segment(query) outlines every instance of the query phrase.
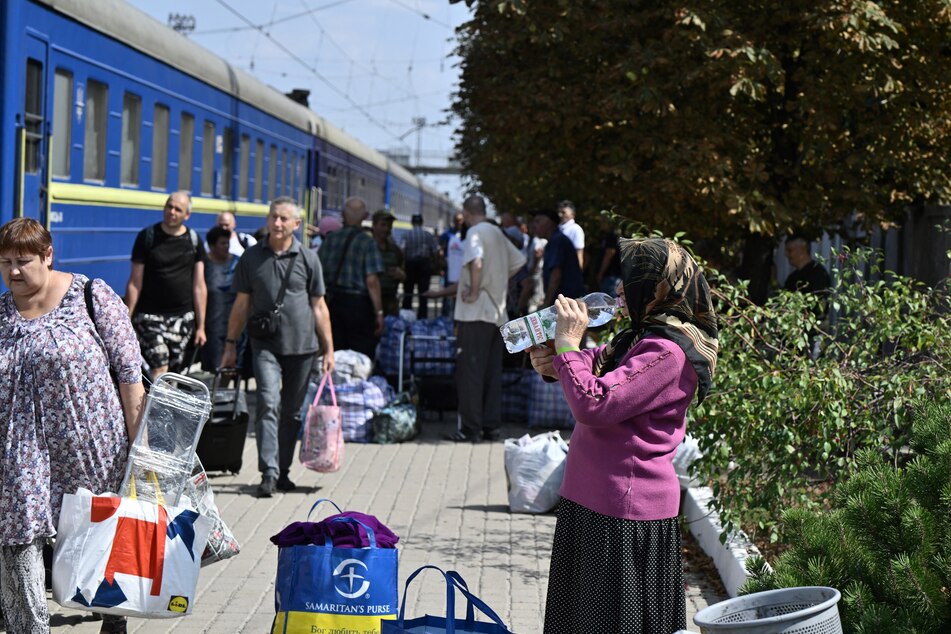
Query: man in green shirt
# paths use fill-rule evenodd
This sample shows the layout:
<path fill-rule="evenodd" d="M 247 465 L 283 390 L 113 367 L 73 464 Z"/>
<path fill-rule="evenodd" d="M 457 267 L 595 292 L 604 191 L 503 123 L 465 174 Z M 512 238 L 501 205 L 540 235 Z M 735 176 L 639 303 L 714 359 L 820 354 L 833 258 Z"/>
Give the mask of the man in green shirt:
<path fill-rule="evenodd" d="M 322 265 L 327 292 L 335 350 L 356 350 L 373 359 L 378 338 L 382 334 L 384 324 L 380 278 L 385 269 L 382 256 L 373 239 L 361 226 L 368 215 L 366 204 L 361 198 L 353 197 L 346 201 L 343 212 L 344 227 L 328 235 L 320 247 L 319 256 Z"/>
<path fill-rule="evenodd" d="M 384 315 L 391 315 L 395 316 L 399 314 L 399 304 L 397 293 L 399 285 L 405 278 L 405 259 L 402 251 L 392 238 L 392 230 L 395 216 L 386 210 L 382 209 L 374 213 L 372 217 L 372 235 L 382 256 L 385 269 L 380 277 L 382 304 Z"/>

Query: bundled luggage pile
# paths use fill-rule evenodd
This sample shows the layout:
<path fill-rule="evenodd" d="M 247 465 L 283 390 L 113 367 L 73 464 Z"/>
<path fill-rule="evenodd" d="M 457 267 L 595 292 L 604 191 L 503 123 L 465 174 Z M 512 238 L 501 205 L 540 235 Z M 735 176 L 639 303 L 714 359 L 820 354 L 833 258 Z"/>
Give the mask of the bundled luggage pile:
<path fill-rule="evenodd" d="M 408 384 L 417 394 L 420 409 L 438 412 L 441 416 L 444 412 L 453 410 L 457 407 L 456 388 L 454 377 L 456 353 L 453 320 L 448 317 L 420 320 L 411 320 L 389 316 L 385 320 L 384 334 L 378 347 L 377 362 L 382 373 L 402 392 Z"/>
<path fill-rule="evenodd" d="M 328 381 L 325 377 L 310 382 L 301 411 L 303 424 L 301 454 L 301 462 L 310 468 L 323 472 L 335 471 L 339 468 L 343 452 L 333 449 L 343 442 L 376 442 L 382 444 L 407 441 L 417 436 L 420 431 L 415 400 L 409 391 L 397 394 L 383 376 L 369 376 L 373 365 L 364 354 L 350 350 L 339 350 L 334 353 L 335 369 Z"/>

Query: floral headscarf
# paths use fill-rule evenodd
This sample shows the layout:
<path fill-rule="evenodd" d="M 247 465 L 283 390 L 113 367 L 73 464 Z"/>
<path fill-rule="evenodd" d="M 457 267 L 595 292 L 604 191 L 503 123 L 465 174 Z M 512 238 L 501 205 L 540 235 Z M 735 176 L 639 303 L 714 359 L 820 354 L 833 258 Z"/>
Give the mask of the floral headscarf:
<path fill-rule="evenodd" d="M 697 400 L 702 403 L 711 385 L 718 353 L 717 324 L 709 287 L 697 263 L 678 243 L 664 239 L 635 240 L 621 238 L 619 246 L 624 292 L 631 320 L 631 327 L 618 333 L 595 359 L 594 371 L 599 377 L 617 367 L 634 344 L 649 333 L 669 339 L 681 347 L 698 376 Z"/>

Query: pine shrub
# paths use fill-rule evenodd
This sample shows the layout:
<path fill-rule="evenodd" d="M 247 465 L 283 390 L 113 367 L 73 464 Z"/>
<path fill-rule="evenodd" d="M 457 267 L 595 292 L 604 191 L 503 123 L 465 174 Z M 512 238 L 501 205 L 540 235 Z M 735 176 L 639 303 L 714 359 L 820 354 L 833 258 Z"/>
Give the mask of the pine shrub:
<path fill-rule="evenodd" d="M 793 546 L 779 557 L 771 570 L 760 557 L 749 562 L 750 579 L 742 590 L 747 593 L 787 587 L 820 585 L 834 587 L 842 592 L 840 611 L 845 631 L 858 634 L 951 632 L 951 452 L 951 401 L 930 401 L 915 407 L 910 436 L 912 458 L 901 466 L 880 451 L 865 448 L 858 453 L 854 475 L 835 489 L 831 511 L 823 512 L 801 508 L 791 509 L 784 514 L 784 539 Z"/>

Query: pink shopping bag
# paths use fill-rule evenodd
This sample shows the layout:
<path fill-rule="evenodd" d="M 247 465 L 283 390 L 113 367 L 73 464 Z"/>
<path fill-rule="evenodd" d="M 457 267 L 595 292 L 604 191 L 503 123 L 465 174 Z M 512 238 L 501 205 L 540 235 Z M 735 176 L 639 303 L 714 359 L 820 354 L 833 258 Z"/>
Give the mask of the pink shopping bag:
<path fill-rule="evenodd" d="M 299 456 L 300 462 L 309 469 L 319 472 L 333 472 L 338 470 L 342 464 L 344 453 L 344 442 L 341 415 L 341 411 L 337 404 L 335 389 L 330 374 L 326 373 L 321 380 L 315 397 L 307 412 Z M 325 384 L 329 382 L 332 405 L 320 405 L 320 400 Z"/>

